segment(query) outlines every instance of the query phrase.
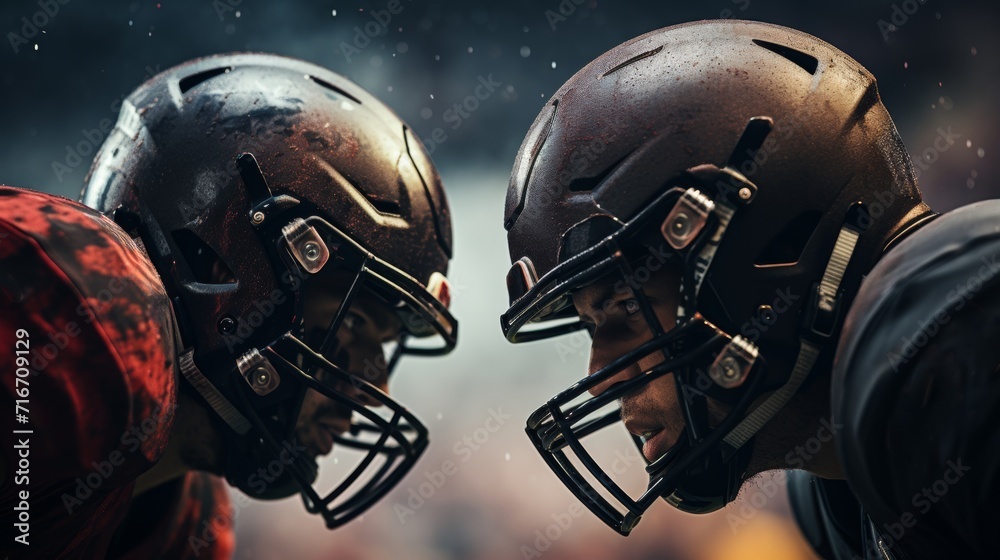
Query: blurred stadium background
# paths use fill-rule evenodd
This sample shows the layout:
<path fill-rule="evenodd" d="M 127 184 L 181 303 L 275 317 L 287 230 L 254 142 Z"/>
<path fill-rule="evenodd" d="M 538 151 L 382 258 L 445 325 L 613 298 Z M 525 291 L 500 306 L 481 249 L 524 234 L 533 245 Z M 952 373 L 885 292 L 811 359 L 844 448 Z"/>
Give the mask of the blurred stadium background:
<path fill-rule="evenodd" d="M 403 0 L 383 32 L 366 42 L 358 36 L 389 1 L 268 2 L 261 0 L 102 2 L 68 0 L 33 35 L 25 26 L 41 8 L 37 0 L 12 0 L 0 6 L 0 27 L 9 43 L 0 47 L 0 123 L 0 182 L 77 198 L 92 156 L 116 117 L 117 102 L 151 74 L 196 56 L 236 50 L 268 51 L 314 61 L 345 75 L 384 100 L 425 139 L 448 188 L 455 223 L 456 253 L 451 276 L 456 287 L 454 311 L 463 323 L 460 347 L 447 360 L 405 360 L 391 390 L 432 427 L 432 447 L 408 479 L 382 503 L 347 528 L 329 533 L 293 499 L 275 503 L 252 503 L 237 510 L 237 558 L 479 560 L 520 558 L 573 559 L 795 559 L 812 557 L 789 516 L 780 477 L 757 480 L 734 505 L 708 517 L 687 516 L 658 503 L 629 539 L 620 538 L 584 510 L 543 464 L 523 434 L 523 420 L 538 405 L 585 373 L 586 348 L 572 342 L 509 346 L 500 334 L 497 317 L 507 306 L 503 278 L 508 266 L 501 212 L 510 168 L 524 133 L 548 97 L 580 67 L 617 44 L 651 30 L 691 20 L 735 17 L 788 25 L 816 35 L 850 54 L 876 74 L 883 99 L 920 170 L 921 189 L 933 207 L 944 210 L 1000 194 L 997 163 L 1000 84 L 997 25 L 1000 7 L 991 1 L 895 0 L 797 3 L 790 0 L 710 0 L 698 3 L 579 0 L 480 2 Z M 448 111 L 473 93 L 481 78 L 501 83 L 475 110 L 462 114 Z M 632 453 L 623 440 L 598 451 L 607 459 Z M 949 130 L 961 138 L 946 150 L 933 150 L 935 138 Z M 510 416 L 495 433 L 483 430 L 492 414 Z M 442 477 L 437 475 L 445 461 L 454 462 L 455 472 Z M 642 483 L 637 460 L 625 476 Z"/>

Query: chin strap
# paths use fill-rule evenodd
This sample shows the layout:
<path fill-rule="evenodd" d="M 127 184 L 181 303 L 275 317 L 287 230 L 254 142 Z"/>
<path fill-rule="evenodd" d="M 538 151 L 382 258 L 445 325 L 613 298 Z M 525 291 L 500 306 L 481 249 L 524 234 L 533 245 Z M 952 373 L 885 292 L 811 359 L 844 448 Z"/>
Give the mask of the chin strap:
<path fill-rule="evenodd" d="M 245 435 L 251 427 L 249 420 L 235 408 L 229 400 L 207 379 L 194 362 L 194 348 L 183 349 L 184 345 L 180 330 L 179 317 L 172 301 L 169 305 L 171 323 L 174 342 L 174 347 L 177 351 L 178 366 L 183 376 L 187 381 L 231 428 L 239 435 Z M 148 252 L 141 238 L 137 236 L 130 238 L 146 259 L 151 262 Z"/>
<path fill-rule="evenodd" d="M 757 407 L 732 430 L 723 440 L 726 444 L 734 448 L 739 449 L 767 423 L 784 406 L 799 389 L 812 370 L 817 360 L 820 350 L 818 346 L 803 339 L 800 343 L 800 350 L 792 373 L 787 382 Z"/>
<path fill-rule="evenodd" d="M 196 365 L 194 359 L 194 347 L 178 351 L 178 366 L 184 378 L 199 394 L 212 409 L 239 435 L 245 435 L 250 429 L 251 425 L 248 419 L 236 409 L 234 405 L 212 384 Z M 179 349 L 184 348 L 177 315 L 172 303 L 170 307 L 175 347 Z"/>
<path fill-rule="evenodd" d="M 233 404 L 211 383 L 199 369 L 193 359 L 194 349 L 190 348 L 182 352 L 179 356 L 179 366 L 183 375 L 188 382 L 230 427 L 239 435 L 245 435 L 251 427 L 249 420 L 235 408 Z"/>
<path fill-rule="evenodd" d="M 738 450 L 784 407 L 799 390 L 812 371 L 822 349 L 813 336 L 800 337 L 800 348 L 793 371 L 787 382 L 771 395 L 748 415 L 724 438 L 724 443 Z M 814 309 L 810 310 L 813 318 L 808 327 L 810 334 L 814 333 L 829 336 L 836 322 L 839 305 L 839 292 L 845 271 L 853 255 L 860 233 L 853 225 L 844 225 L 841 229 L 821 281 L 816 288 L 813 301 Z M 828 327 L 829 330 L 820 331 L 816 328 Z"/>

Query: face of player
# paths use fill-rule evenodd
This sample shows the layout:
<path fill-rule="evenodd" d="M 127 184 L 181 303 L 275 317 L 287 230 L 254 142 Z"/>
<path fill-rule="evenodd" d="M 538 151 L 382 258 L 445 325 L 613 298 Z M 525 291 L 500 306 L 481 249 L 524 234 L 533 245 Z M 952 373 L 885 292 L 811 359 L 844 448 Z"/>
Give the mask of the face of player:
<path fill-rule="evenodd" d="M 620 275 L 610 275 L 573 293 L 573 303 L 581 319 L 591 327 L 592 341 L 588 375 L 593 375 L 616 359 L 653 338 L 653 332 L 633 291 Z M 643 454 L 650 462 L 664 454 L 683 434 L 684 424 L 673 374 L 667 374 L 656 379 L 620 400 L 622 420 L 629 432 L 644 439 Z M 675 268 L 665 267 L 652 273 L 650 280 L 641 286 L 662 328 L 668 332 L 675 324 L 680 288 L 680 274 Z M 656 352 L 640 359 L 611 378 L 592 388 L 590 392 L 596 396 L 618 382 L 632 378 L 664 361 L 663 354 Z M 709 418 L 715 423 L 722 419 L 725 414 L 709 399 Z"/>
<path fill-rule="evenodd" d="M 339 343 L 328 359 L 353 375 L 388 393 L 387 357 L 384 352 L 384 345 L 398 341 L 402 327 L 400 320 L 387 306 L 371 293 L 362 292 L 355 299 L 336 335 Z M 349 430 L 352 416 L 350 408 L 334 401 L 311 389 L 307 389 L 296 425 L 296 435 L 312 457 L 328 455 L 333 447 L 334 437 Z M 305 333 L 308 340 L 318 347 L 331 320 L 339 310 L 350 283 L 349 278 L 334 278 L 306 290 L 304 316 Z M 336 389 L 362 405 L 375 407 L 379 404 L 351 383 L 335 381 Z M 321 379 L 327 374 L 318 372 Z"/>

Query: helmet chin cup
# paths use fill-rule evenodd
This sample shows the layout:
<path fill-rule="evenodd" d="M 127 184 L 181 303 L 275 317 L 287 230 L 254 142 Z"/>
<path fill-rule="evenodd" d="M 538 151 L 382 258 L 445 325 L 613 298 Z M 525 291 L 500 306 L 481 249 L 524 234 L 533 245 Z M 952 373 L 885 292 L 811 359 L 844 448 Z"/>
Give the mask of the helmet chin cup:
<path fill-rule="evenodd" d="M 232 444 L 226 459 L 225 476 L 230 485 L 235 487 L 252 498 L 269 501 L 287 498 L 301 492 L 301 485 L 291 473 L 291 468 L 286 468 L 276 475 L 261 469 L 260 465 L 267 465 L 273 461 L 281 462 L 280 451 L 278 455 L 266 454 L 261 447 L 251 451 L 238 449 Z M 316 463 L 304 455 L 292 459 L 297 462 L 295 468 L 300 469 L 304 478 L 314 482 L 318 472 Z"/>
<path fill-rule="evenodd" d="M 739 449 L 731 460 L 724 462 L 715 457 L 706 458 L 704 468 L 697 471 L 689 472 L 682 483 L 669 494 L 662 497 L 670 505 L 686 513 L 701 514 L 714 512 L 736 499 L 745 477 L 753 448 L 753 440 L 749 440 L 743 447 Z"/>

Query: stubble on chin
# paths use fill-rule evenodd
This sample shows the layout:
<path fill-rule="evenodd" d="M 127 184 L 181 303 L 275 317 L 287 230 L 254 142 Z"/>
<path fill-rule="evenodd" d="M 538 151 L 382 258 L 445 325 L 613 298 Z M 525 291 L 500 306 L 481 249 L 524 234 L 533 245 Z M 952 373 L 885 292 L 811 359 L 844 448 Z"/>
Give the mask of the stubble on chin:
<path fill-rule="evenodd" d="M 639 392 L 625 397 L 620 402 L 622 419 L 631 418 L 643 424 L 652 424 L 662 427 L 670 436 L 671 443 L 676 442 L 684 430 L 684 421 L 678 405 L 675 393 L 667 383 L 672 384 L 674 380 L 669 376 L 665 376 L 648 385 Z"/>

